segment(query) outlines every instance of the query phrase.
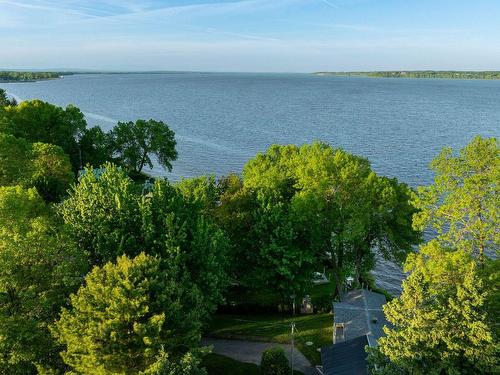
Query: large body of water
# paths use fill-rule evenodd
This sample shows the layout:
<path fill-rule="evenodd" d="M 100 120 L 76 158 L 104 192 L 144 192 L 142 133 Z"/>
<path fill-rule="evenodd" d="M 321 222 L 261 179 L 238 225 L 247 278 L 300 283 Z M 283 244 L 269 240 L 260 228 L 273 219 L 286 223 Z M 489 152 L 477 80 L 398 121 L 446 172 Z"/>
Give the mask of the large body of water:
<path fill-rule="evenodd" d="M 118 121 L 127 121 L 142 118 L 164 120 L 175 131 L 178 144 L 179 157 L 171 174 L 158 167 L 149 172 L 157 176 L 165 175 L 171 180 L 205 174 L 223 175 L 232 172 L 239 173 L 246 161 L 272 144 L 300 144 L 321 140 L 369 159 L 375 171 L 386 176 L 395 177 L 415 187 L 432 182 L 432 174 L 427 166 L 444 146 L 463 147 L 476 135 L 499 137 L 500 133 L 500 81 L 476 80 L 411 79 L 330 77 L 301 74 L 220 74 L 184 73 L 180 74 L 91 74 L 68 76 L 58 80 L 23 83 L 0 83 L 0 87 L 21 100 L 37 98 L 62 106 L 74 104 L 86 114 L 88 123 L 110 129 Z M 374 273 L 380 286 L 394 293 L 399 291 L 402 275 L 398 267 L 380 260 Z"/>

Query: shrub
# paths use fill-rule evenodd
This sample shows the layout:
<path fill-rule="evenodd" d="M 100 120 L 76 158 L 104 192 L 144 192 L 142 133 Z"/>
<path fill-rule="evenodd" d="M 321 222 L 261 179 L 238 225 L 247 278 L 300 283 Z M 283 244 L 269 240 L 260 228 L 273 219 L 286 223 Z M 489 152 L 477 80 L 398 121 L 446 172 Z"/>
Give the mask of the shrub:
<path fill-rule="evenodd" d="M 286 357 L 283 348 L 275 347 L 265 350 L 262 356 L 261 366 L 261 370 L 263 375 L 284 375 L 290 373 L 290 369 L 288 361 Z"/>

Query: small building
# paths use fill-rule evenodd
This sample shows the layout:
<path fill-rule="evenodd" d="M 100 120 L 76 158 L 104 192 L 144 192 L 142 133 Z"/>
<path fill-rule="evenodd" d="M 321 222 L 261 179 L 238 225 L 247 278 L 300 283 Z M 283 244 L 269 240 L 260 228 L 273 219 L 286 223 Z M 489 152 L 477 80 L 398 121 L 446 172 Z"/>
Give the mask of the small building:
<path fill-rule="evenodd" d="M 383 306 L 387 301 L 383 294 L 373 292 L 366 290 L 360 289 L 348 292 L 341 302 L 333 302 L 334 317 L 333 326 L 333 345 L 322 348 L 323 375 L 342 375 L 346 374 L 359 375 L 367 374 L 367 367 L 365 346 L 377 346 L 377 340 L 384 334 L 383 327 L 388 324 L 383 311 Z"/>

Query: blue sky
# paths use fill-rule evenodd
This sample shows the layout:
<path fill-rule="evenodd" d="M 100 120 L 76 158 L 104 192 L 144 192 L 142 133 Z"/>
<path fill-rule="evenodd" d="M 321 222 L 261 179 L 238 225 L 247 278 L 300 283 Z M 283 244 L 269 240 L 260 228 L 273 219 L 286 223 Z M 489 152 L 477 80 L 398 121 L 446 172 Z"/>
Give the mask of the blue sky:
<path fill-rule="evenodd" d="M 455 69 L 500 70 L 500 0 L 240 0 L 81 0 L 0 0 L 0 68 L 40 69 L 160 70 L 305 72 L 331 70 Z"/>

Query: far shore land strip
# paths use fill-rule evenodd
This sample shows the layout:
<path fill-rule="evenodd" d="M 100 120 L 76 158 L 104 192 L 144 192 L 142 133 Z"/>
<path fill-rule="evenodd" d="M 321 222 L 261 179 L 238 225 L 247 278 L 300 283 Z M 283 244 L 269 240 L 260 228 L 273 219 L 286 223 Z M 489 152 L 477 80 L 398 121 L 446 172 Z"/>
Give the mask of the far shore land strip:
<path fill-rule="evenodd" d="M 461 71 L 411 70 L 403 70 L 399 71 L 368 71 L 364 72 L 358 71 L 326 71 L 309 73 L 318 76 L 353 77 L 384 78 L 400 78 L 441 79 L 455 79 L 478 80 L 496 80 L 500 79 L 500 71 Z M 32 82 L 46 80 L 59 79 L 69 75 L 82 74 L 136 74 L 140 73 L 157 74 L 176 74 L 197 73 L 202 74 L 211 72 L 163 71 L 146 71 L 142 72 L 130 71 L 81 71 L 77 70 L 73 71 L 41 71 L 37 72 L 0 70 L 0 83 Z"/>

